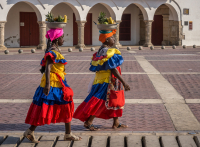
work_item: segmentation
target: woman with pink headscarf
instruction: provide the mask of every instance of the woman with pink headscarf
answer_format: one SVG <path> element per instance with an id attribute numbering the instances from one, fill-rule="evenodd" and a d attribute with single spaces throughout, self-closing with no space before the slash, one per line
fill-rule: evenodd
<path id="1" fill-rule="evenodd" d="M 37 126 L 41 126 L 46 124 L 57 123 L 61 122 L 65 123 L 65 129 L 66 129 L 65 133 L 64 140 L 72 140 L 76 141 L 81 140 L 81 137 L 76 136 L 71 133 L 71 122 L 73 115 L 74 111 L 73 94 L 72 90 L 67 83 L 65 77 L 66 73 L 65 72 L 65 66 L 67 62 L 64 57 L 61 53 L 58 47 L 63 45 L 63 39 L 64 35 L 63 29 L 51 29 L 47 31 L 46 38 L 48 39 L 47 48 L 43 59 L 40 64 L 42 67 L 40 71 L 43 75 L 40 85 L 37 89 L 33 98 L 33 102 L 30 106 L 25 122 L 26 123 L 31 125 L 29 129 L 24 132 L 24 136 L 32 142 L 36 143 L 40 142 L 35 139 L 34 132 Z"/>

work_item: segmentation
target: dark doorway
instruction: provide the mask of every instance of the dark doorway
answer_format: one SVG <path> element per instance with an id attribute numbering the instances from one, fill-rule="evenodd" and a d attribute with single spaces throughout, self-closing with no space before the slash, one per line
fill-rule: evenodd
<path id="1" fill-rule="evenodd" d="M 85 23 L 84 32 L 84 44 L 87 45 L 92 45 L 92 13 L 88 13 L 87 18 L 87 22 Z M 73 45 L 77 45 L 78 43 L 78 26 L 76 22 L 76 18 L 74 13 L 73 15 Z"/>
<path id="2" fill-rule="evenodd" d="M 77 45 L 78 43 L 78 26 L 77 26 L 75 14 L 73 12 L 73 45 Z"/>
<path id="3" fill-rule="evenodd" d="M 130 41 L 131 39 L 131 14 L 123 14 L 122 17 L 122 22 L 120 23 L 119 34 L 119 41 Z"/>
<path id="4" fill-rule="evenodd" d="M 39 24 L 37 22 L 37 17 L 35 12 L 20 12 L 20 46 L 38 46 L 39 42 Z"/>
<path id="5" fill-rule="evenodd" d="M 162 45 L 163 37 L 163 16 L 161 15 L 155 15 L 154 18 L 154 20 L 152 24 L 152 44 L 155 45 Z"/>
<path id="6" fill-rule="evenodd" d="M 85 22 L 84 33 L 84 44 L 87 45 L 92 45 L 92 13 L 88 13 L 86 21 L 87 20 L 86 24 Z"/>

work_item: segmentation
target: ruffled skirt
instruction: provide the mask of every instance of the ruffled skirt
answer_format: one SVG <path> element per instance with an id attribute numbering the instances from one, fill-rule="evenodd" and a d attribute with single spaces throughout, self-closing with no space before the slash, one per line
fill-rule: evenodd
<path id="1" fill-rule="evenodd" d="M 59 122 L 67 123 L 71 122 L 73 116 L 74 110 L 74 105 L 73 101 L 67 101 L 63 100 L 63 95 L 62 88 L 51 87 L 48 97 L 43 93 L 43 89 L 45 88 L 39 86 L 37 89 L 33 98 L 33 100 L 32 104 L 31 104 L 26 118 L 25 123 L 36 126 L 39 126 L 52 123 L 61 123 Z M 68 87 L 69 87 L 66 82 L 65 81 L 65 85 Z"/>
<path id="2" fill-rule="evenodd" d="M 113 110 L 115 109 L 109 109 L 106 107 L 107 95 L 108 83 L 102 83 L 104 84 L 99 84 L 93 85 L 90 93 L 87 97 L 79 106 L 76 110 L 73 117 L 82 121 L 87 121 L 90 116 L 93 115 L 97 117 L 97 118 L 108 119 L 115 117 L 121 117 L 123 112 L 123 110 L 121 109 Z"/>

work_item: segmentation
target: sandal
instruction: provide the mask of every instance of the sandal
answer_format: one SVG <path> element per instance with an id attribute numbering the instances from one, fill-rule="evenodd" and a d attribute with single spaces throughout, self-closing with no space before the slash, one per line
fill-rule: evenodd
<path id="1" fill-rule="evenodd" d="M 99 128 L 94 126 L 93 124 L 89 125 L 85 125 L 84 123 L 84 127 L 90 130 L 91 131 L 96 131 L 101 130 Z"/>
<path id="2" fill-rule="evenodd" d="M 27 138 L 27 139 L 33 143 L 39 143 L 39 141 L 35 139 L 34 133 L 35 132 L 30 130 L 30 129 L 28 129 L 24 132 L 23 136 Z"/>
<path id="3" fill-rule="evenodd" d="M 118 126 L 119 127 L 113 127 L 115 126 L 111 127 L 114 129 L 119 128 L 128 128 L 128 125 L 125 125 L 120 123 Z"/>
<path id="4" fill-rule="evenodd" d="M 69 134 L 65 134 L 64 137 L 64 141 L 73 141 L 71 140 L 76 141 L 80 141 L 82 138 L 78 136 L 74 135 L 71 133 Z"/>

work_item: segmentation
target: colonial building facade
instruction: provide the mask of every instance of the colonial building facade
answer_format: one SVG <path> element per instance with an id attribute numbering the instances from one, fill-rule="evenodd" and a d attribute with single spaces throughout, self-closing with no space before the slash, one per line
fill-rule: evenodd
<path id="1" fill-rule="evenodd" d="M 106 12 L 107 16 L 113 18 L 118 24 L 117 34 L 115 35 L 116 41 L 116 46 L 126 45 L 125 46 L 141 45 L 145 46 L 160 45 L 200 45 L 200 0 L 192 0 L 188 1 L 184 0 L 0 0 L 0 49 L 5 49 L 11 47 L 22 47 L 37 46 L 38 49 L 46 49 L 46 40 L 45 36 L 47 28 L 45 22 L 45 16 L 48 12 L 52 12 L 55 16 L 60 15 L 67 15 L 69 19 L 67 25 L 64 29 L 64 39 L 65 41 L 64 46 L 69 46 L 84 47 L 88 45 L 98 46 L 102 44 L 98 40 L 99 32 L 94 22 L 97 22 L 98 16 L 101 11 Z"/>

